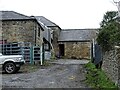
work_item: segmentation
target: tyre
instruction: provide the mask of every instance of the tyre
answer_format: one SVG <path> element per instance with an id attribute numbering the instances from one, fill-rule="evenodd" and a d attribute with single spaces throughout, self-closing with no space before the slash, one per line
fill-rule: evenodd
<path id="1" fill-rule="evenodd" d="M 4 69 L 6 73 L 11 74 L 16 72 L 16 67 L 14 63 L 10 62 L 9 62 L 4 65 Z"/>

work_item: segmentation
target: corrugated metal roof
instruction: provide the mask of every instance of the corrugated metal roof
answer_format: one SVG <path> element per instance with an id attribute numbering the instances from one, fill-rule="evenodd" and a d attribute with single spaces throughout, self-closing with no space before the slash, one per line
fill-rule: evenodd
<path id="1" fill-rule="evenodd" d="M 36 16 L 37 19 L 38 17 L 40 21 L 46 26 L 58 26 L 56 24 L 46 18 L 42 16 Z"/>
<path id="2" fill-rule="evenodd" d="M 89 41 L 96 37 L 96 36 L 98 32 L 98 30 L 96 29 L 63 29 L 65 30 L 61 30 L 60 35 L 58 40 L 59 42 L 62 41 L 60 42 L 65 41 Z"/>
<path id="3" fill-rule="evenodd" d="M 1 20 L 20 20 L 23 19 L 21 20 L 26 19 L 24 20 L 29 19 L 33 19 L 30 17 L 25 15 L 12 11 L 0 11 L 0 16 L 1 14 L 0 19 Z"/>

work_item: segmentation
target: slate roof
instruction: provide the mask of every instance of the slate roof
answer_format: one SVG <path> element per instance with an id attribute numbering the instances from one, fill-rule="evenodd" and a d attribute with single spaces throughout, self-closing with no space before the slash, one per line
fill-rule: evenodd
<path id="1" fill-rule="evenodd" d="M 35 18 L 37 21 L 41 26 L 44 30 L 43 34 L 43 38 L 44 38 L 50 43 L 51 43 L 50 40 L 51 39 L 50 35 L 50 31 L 48 27 L 43 24 L 40 20 L 41 18 L 37 16 L 33 16 L 32 18 Z"/>
<path id="2" fill-rule="evenodd" d="M 39 24 L 44 28 L 42 29 L 48 29 L 48 28 L 45 24 L 41 22 L 41 18 L 38 16 L 32 16 L 32 18 L 35 18 Z"/>
<path id="3" fill-rule="evenodd" d="M 89 41 L 96 37 L 97 33 L 98 33 L 98 29 L 63 29 L 65 30 L 61 30 L 60 35 L 58 39 L 58 42 L 62 42 L 73 41 L 71 42 L 78 41 Z"/>
<path id="4" fill-rule="evenodd" d="M 56 24 L 46 18 L 42 16 L 36 16 L 37 19 L 38 17 L 40 21 L 46 26 L 58 26 Z"/>
<path id="5" fill-rule="evenodd" d="M 12 11 L 0 11 L 0 20 L 28 20 L 33 18 L 30 17 L 25 15 Z"/>

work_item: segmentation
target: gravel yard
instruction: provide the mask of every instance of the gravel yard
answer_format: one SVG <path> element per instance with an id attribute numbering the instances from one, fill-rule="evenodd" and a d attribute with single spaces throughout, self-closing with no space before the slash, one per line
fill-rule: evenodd
<path id="1" fill-rule="evenodd" d="M 54 64 L 53 65 L 43 68 L 41 68 L 34 72 L 27 73 L 23 72 L 15 74 L 3 74 L 2 77 L 2 82 L 3 88 L 5 87 L 12 88 L 10 87 L 17 88 L 88 88 L 85 84 L 84 82 L 85 78 L 85 72 L 86 72 L 83 66 L 85 66 L 83 65 L 89 62 L 86 60 L 66 60 L 68 59 L 64 60 L 60 59 L 61 60 L 56 60 L 50 63 Z"/>

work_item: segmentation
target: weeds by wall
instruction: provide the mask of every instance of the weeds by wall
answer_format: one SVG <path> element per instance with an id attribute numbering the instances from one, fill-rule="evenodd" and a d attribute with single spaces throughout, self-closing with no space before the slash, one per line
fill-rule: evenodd
<path id="1" fill-rule="evenodd" d="M 99 88 L 97 89 L 102 88 L 102 90 L 103 90 L 103 88 L 106 90 L 107 89 L 114 88 L 116 90 L 118 88 L 108 77 L 105 72 L 101 69 L 96 69 L 95 65 L 94 64 L 90 62 L 91 63 L 86 64 L 85 66 L 87 71 L 86 78 L 86 83 L 92 88 Z"/>
<path id="2" fill-rule="evenodd" d="M 120 86 L 120 47 L 116 46 L 113 50 L 107 51 L 103 54 L 103 63 L 102 68 L 110 79 L 114 82 Z"/>

